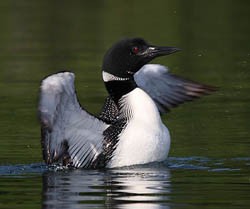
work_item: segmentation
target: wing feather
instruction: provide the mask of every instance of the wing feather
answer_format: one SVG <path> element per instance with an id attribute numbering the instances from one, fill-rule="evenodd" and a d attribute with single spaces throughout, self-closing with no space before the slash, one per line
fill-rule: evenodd
<path id="1" fill-rule="evenodd" d="M 147 64 L 142 67 L 134 76 L 136 82 L 138 86 L 148 93 L 155 102 L 158 108 L 161 113 L 166 113 L 172 108 L 177 106 L 187 101 L 191 101 L 204 95 L 210 94 L 217 89 L 211 86 L 202 84 L 186 79 L 180 77 L 169 73 L 167 68 L 164 66 L 156 64 Z"/>
<path id="2" fill-rule="evenodd" d="M 103 132 L 108 126 L 107 124 L 90 114 L 82 108 L 78 102 L 74 85 L 74 74 L 69 72 L 63 72 L 48 77 L 42 81 L 40 92 L 40 100 L 38 109 L 40 118 L 42 134 L 42 141 L 43 155 L 45 162 L 49 164 L 58 163 L 63 163 L 66 157 L 68 162 L 70 162 L 72 166 L 77 167 L 91 166 L 91 162 L 96 159 L 102 151 L 103 136 Z"/>

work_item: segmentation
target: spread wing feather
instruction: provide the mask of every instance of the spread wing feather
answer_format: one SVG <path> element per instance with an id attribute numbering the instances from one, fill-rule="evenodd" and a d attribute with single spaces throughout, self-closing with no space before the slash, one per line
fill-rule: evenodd
<path id="1" fill-rule="evenodd" d="M 175 107 L 184 102 L 192 100 L 211 93 L 217 89 L 214 87 L 202 84 L 186 79 L 180 77 L 169 73 L 167 68 L 164 66 L 156 64 L 147 64 L 142 67 L 134 76 L 136 82 L 138 86 L 148 93 L 155 102 L 160 112 L 164 113 L 168 112 L 171 108 Z"/>
<path id="2" fill-rule="evenodd" d="M 63 72 L 48 77 L 42 81 L 40 92 L 39 113 L 42 130 L 42 141 L 43 155 L 45 162 L 49 164 L 58 163 L 69 165 L 76 167 L 90 167 L 94 162 L 102 151 L 103 132 L 108 126 L 107 124 L 93 116 L 83 109 L 81 107 L 78 102 L 75 91 L 74 82 L 74 74 L 69 72 Z"/>

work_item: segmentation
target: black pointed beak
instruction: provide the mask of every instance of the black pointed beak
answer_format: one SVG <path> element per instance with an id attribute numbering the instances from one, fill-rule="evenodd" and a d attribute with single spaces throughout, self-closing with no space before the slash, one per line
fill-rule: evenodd
<path id="1" fill-rule="evenodd" d="M 141 54 L 146 57 L 153 58 L 157 57 L 171 54 L 176 52 L 181 51 L 181 49 L 174 47 L 168 47 L 154 46 L 150 46 Z"/>
<path id="2" fill-rule="evenodd" d="M 160 56 L 163 55 L 168 55 L 176 52 L 181 51 L 181 49 L 174 47 L 153 47 L 156 54 Z"/>

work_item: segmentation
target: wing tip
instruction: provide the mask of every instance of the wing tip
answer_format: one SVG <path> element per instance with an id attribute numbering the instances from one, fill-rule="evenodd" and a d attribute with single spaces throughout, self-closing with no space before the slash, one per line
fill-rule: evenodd
<path id="1" fill-rule="evenodd" d="M 45 90 L 49 88 L 57 88 L 61 86 L 62 84 L 70 81 L 71 83 L 74 82 L 75 77 L 74 73 L 66 71 L 65 72 L 61 72 L 51 75 L 48 76 L 43 79 L 41 85 L 41 89 Z"/>
<path id="2" fill-rule="evenodd" d="M 186 94 L 193 97 L 198 98 L 202 96 L 209 95 L 219 90 L 219 87 L 217 87 L 210 85 L 203 84 L 197 83 L 185 83 L 184 86 L 185 91 L 186 89 Z"/>

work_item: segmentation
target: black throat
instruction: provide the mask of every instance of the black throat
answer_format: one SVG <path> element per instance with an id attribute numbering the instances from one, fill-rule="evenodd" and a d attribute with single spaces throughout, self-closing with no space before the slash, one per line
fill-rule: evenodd
<path id="1" fill-rule="evenodd" d="M 137 87 L 136 83 L 132 77 L 131 79 L 127 80 L 116 80 L 112 81 L 104 82 L 107 90 L 109 94 L 116 104 L 118 104 L 119 99 L 124 95 L 135 89 Z"/>

